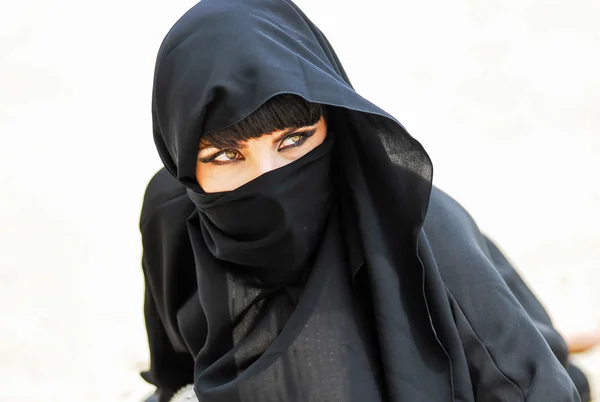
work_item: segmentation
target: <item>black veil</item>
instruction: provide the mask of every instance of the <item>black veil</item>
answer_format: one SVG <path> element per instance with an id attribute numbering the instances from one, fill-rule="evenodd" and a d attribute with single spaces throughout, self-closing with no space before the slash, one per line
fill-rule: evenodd
<path id="1" fill-rule="evenodd" d="M 290 0 L 202 0 L 179 20 L 164 39 L 157 57 L 152 102 L 154 140 L 166 169 L 184 191 L 168 202 L 183 206 L 175 214 L 189 217 L 186 226 L 172 236 L 175 227 L 166 221 L 151 229 L 163 234 L 163 240 L 144 244 L 147 286 L 161 322 L 166 326 L 163 337 L 170 341 L 181 367 L 190 367 L 186 353 L 195 357 L 193 384 L 201 401 L 442 401 L 470 393 L 469 371 L 460 343 L 458 330 L 451 325 L 453 314 L 433 256 L 424 265 L 417 249 L 431 241 L 421 235 L 431 195 L 432 163 L 420 143 L 410 136 L 397 120 L 355 92 L 328 40 Z M 219 269 L 203 245 L 196 212 L 186 193 L 200 191 L 195 176 L 197 149 L 202 133 L 222 129 L 242 120 L 273 96 L 284 93 L 296 94 L 309 101 L 329 105 L 328 118 L 336 133 L 336 153 L 344 186 L 339 195 L 342 212 L 326 229 L 315 267 L 308 280 L 300 286 L 274 290 L 239 285 L 230 273 Z M 350 321 L 341 318 L 326 325 L 321 319 L 328 313 L 351 305 Z M 332 233 L 341 228 L 356 232 L 356 244 L 343 243 Z M 340 348 L 345 349 L 342 366 L 329 364 L 328 354 Z M 367 300 L 355 298 L 350 290 L 352 285 L 367 288 Z M 318 365 L 329 378 L 311 378 L 312 365 Z M 357 262 L 345 252 L 347 248 L 361 249 L 361 260 Z M 173 370 L 167 388 L 177 386 L 176 374 L 186 377 L 184 371 Z M 175 285 L 175 278 L 188 278 L 187 290 Z M 322 268 L 329 266 L 351 267 L 347 276 L 340 270 Z M 338 345 L 324 345 L 319 342 L 337 337 Z M 151 266 L 156 260 L 168 268 L 159 271 Z M 331 337 L 319 332 L 322 327 L 337 334 Z M 185 265 L 195 267 L 195 275 L 183 271 Z M 297 384 L 311 384 L 308 390 L 299 388 Z M 454 388 L 462 380 L 463 390 Z"/>

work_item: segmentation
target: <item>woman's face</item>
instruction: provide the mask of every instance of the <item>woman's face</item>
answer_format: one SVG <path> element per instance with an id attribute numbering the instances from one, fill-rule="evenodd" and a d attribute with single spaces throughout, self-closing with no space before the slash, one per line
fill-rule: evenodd
<path id="1" fill-rule="evenodd" d="M 196 166 L 196 177 L 199 185 L 207 193 L 231 191 L 251 181 L 261 175 L 284 166 L 302 157 L 324 142 L 327 134 L 327 126 L 325 121 L 322 117 L 315 125 L 294 129 L 289 129 L 267 133 L 258 138 L 239 143 L 235 148 L 220 149 L 208 144 L 201 143 Z"/>

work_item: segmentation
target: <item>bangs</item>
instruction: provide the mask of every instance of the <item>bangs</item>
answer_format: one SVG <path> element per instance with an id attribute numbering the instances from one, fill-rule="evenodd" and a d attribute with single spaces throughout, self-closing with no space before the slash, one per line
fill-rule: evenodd
<path id="1" fill-rule="evenodd" d="M 236 147 L 239 143 L 260 137 L 271 132 L 291 128 L 295 129 L 316 124 L 321 117 L 325 117 L 326 109 L 322 104 L 308 102 L 302 97 L 291 94 L 281 94 L 273 97 L 266 102 L 245 119 L 231 126 L 224 129 L 204 134 L 201 139 L 200 145 L 209 145 L 220 149 Z"/>

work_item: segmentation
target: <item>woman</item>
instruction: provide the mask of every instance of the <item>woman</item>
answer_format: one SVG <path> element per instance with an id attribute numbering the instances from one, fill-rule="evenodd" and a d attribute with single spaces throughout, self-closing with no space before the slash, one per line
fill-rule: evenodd
<path id="1" fill-rule="evenodd" d="M 157 59 L 153 95 L 154 139 L 165 167 L 149 183 L 141 218 L 146 286 L 145 310 L 152 365 L 144 377 L 159 388 L 159 399 L 166 402 L 177 389 L 191 383 L 199 401 L 564 401 L 580 400 L 566 370 L 568 350 L 545 313 L 495 246 L 480 233 L 470 216 L 456 202 L 431 185 L 432 165 L 425 151 L 392 116 L 355 93 L 327 39 L 292 2 L 285 0 L 202 0 L 177 22 L 162 43 Z"/>

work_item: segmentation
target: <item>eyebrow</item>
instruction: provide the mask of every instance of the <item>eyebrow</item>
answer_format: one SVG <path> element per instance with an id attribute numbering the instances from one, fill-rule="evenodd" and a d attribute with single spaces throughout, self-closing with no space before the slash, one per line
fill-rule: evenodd
<path id="1" fill-rule="evenodd" d="M 303 131 L 309 131 L 311 126 L 303 126 L 305 127 L 301 127 L 289 128 L 287 129 L 275 138 L 274 138 L 272 142 L 275 143 L 280 141 L 286 136 L 293 132 L 302 130 Z"/>
<path id="2" fill-rule="evenodd" d="M 310 126 L 296 127 L 292 127 L 285 130 L 279 135 L 273 139 L 273 143 L 279 142 L 286 136 L 296 131 L 301 132 L 305 132 L 315 130 L 316 123 Z M 209 148 L 214 148 L 218 149 L 219 148 L 210 143 L 204 143 L 200 142 L 199 152 Z M 248 148 L 245 144 L 241 146 L 237 146 L 237 148 L 242 149 Z"/>

